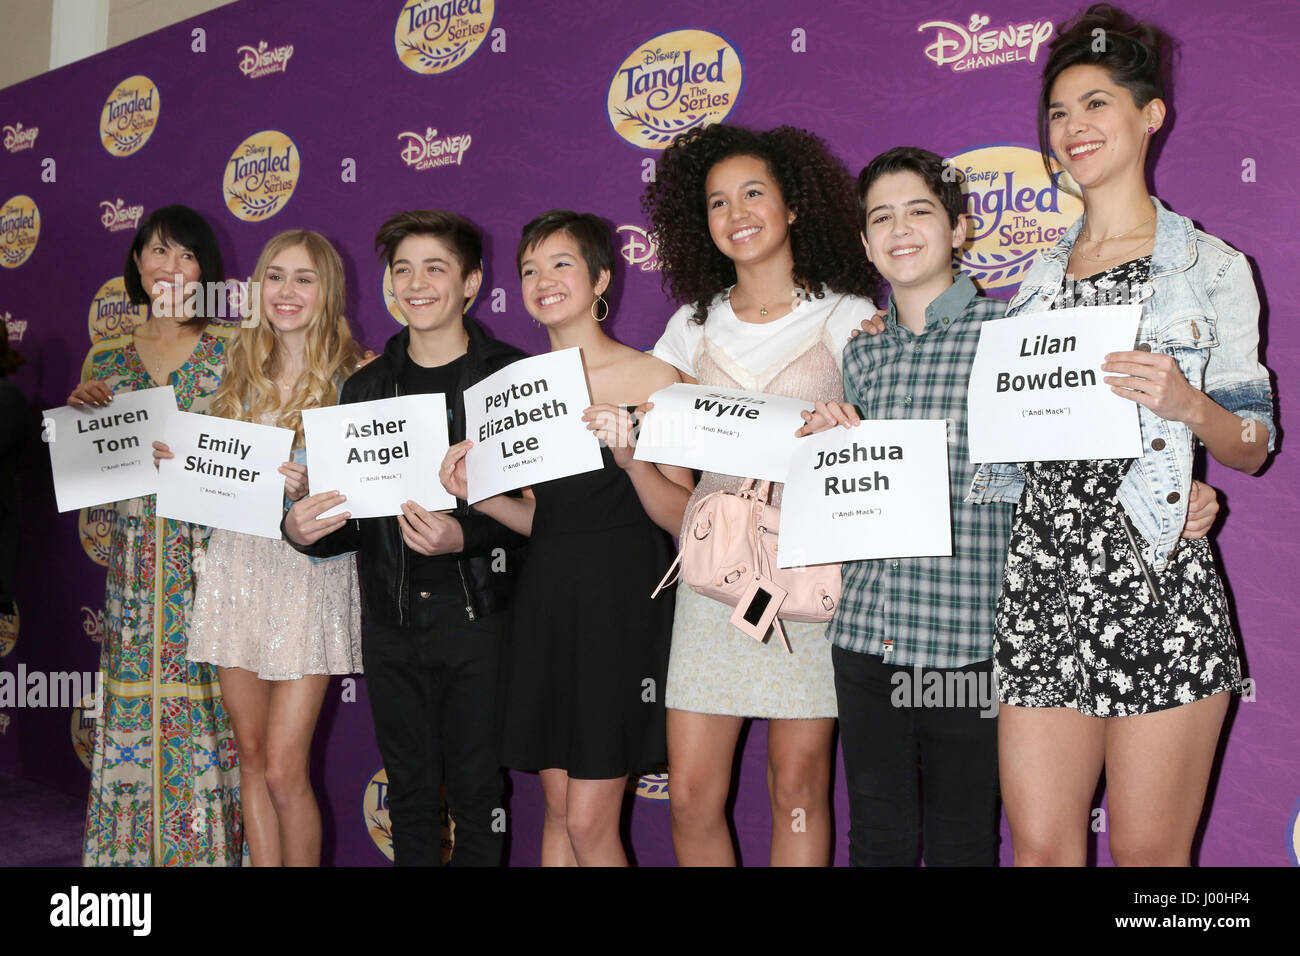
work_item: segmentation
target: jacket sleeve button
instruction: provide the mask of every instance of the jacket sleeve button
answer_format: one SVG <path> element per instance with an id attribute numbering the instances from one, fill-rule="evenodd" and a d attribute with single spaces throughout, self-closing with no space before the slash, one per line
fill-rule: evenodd
<path id="1" fill-rule="evenodd" d="M 1152 450 L 1161 451 L 1166 447 L 1166 443 L 1164 439 L 1160 438 L 1154 438 L 1151 443 Z"/>
<path id="2" fill-rule="evenodd" d="M 1170 492 L 1167 497 L 1167 502 L 1171 504 L 1176 504 L 1180 499 L 1180 494 L 1177 492 Z"/>
<path id="3" fill-rule="evenodd" d="M 1149 343 L 1142 342 L 1144 343 L 1140 343 L 1136 346 L 1136 350 L 1147 352 L 1151 352 L 1151 347 Z"/>

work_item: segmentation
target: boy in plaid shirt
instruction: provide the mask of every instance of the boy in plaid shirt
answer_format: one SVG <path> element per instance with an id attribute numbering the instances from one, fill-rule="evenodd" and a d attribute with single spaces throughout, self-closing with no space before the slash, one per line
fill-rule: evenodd
<path id="1" fill-rule="evenodd" d="M 1005 502 L 975 506 L 965 501 L 974 467 L 969 465 L 966 394 L 982 321 L 1002 316 L 1005 303 L 981 296 L 968 276 L 952 271 L 953 253 L 967 240 L 960 177 L 935 154 L 915 147 L 898 147 L 876 156 L 858 176 L 857 193 L 865 255 L 892 287 L 887 313 L 871 334 L 852 338 L 842 356 L 845 405 L 819 403 L 802 434 L 868 419 L 945 419 L 948 424 L 953 555 L 844 562 L 842 600 L 829 627 L 850 808 L 850 864 L 916 866 L 919 839 L 927 866 L 993 865 L 997 860 L 998 822 L 997 693 L 992 670 L 994 620 L 1014 508 Z M 1195 484 L 1186 537 L 1198 537 L 1207 532 L 1218 506 L 1212 491 Z"/>

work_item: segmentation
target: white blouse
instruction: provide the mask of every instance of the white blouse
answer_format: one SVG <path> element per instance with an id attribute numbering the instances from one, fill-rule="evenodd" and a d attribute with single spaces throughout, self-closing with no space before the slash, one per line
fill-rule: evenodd
<path id="1" fill-rule="evenodd" d="M 773 321 L 759 324 L 740 320 L 731 308 L 729 290 L 718 295 L 710 305 L 705 324 L 692 321 L 693 304 L 684 305 L 674 313 L 653 350 L 653 355 L 695 378 L 694 365 L 702 340 L 707 336 L 712 355 L 729 375 L 746 389 L 761 391 L 792 359 L 802 354 L 820 337 L 838 360 L 853 330 L 877 311 L 870 299 L 827 291 L 824 298 L 802 299 L 790 313 Z"/>

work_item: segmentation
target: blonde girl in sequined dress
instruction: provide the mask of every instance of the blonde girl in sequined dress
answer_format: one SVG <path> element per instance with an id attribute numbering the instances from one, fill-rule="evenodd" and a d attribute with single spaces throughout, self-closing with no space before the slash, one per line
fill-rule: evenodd
<path id="1" fill-rule="evenodd" d="M 354 554 L 319 561 L 300 554 L 284 541 L 214 529 L 199 567 L 188 647 L 188 658 L 216 665 L 239 751 L 245 833 L 253 866 L 315 866 L 320 864 L 321 821 L 308 773 L 310 745 L 331 675 L 361 672 L 359 586 Z M 213 415 L 295 430 L 294 460 L 281 465 L 287 502 L 302 497 L 308 489 L 301 416 L 304 409 L 336 404 L 340 384 L 357 368 L 358 351 L 344 314 L 344 275 L 338 254 L 326 239 L 313 231 L 293 230 L 276 235 L 263 250 L 254 272 L 254 295 L 260 287 L 260 322 L 239 330 L 229 350 L 226 373 L 212 406 Z M 172 457 L 165 443 L 155 443 L 155 457 Z"/>

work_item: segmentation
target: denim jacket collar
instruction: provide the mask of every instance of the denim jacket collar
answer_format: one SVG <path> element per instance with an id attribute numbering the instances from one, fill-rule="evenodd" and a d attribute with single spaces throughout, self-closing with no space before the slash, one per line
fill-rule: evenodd
<path id="1" fill-rule="evenodd" d="M 1191 220 L 1173 213 L 1154 196 L 1149 196 L 1156 210 L 1156 232 L 1151 265 L 1151 278 L 1186 270 L 1196 262 L 1196 247 L 1195 228 Z M 1084 225 L 1084 217 L 1080 217 L 1067 230 L 1056 245 L 1042 254 L 1045 260 L 1058 263 L 1063 272 L 1067 266 L 1069 256 Z"/>

